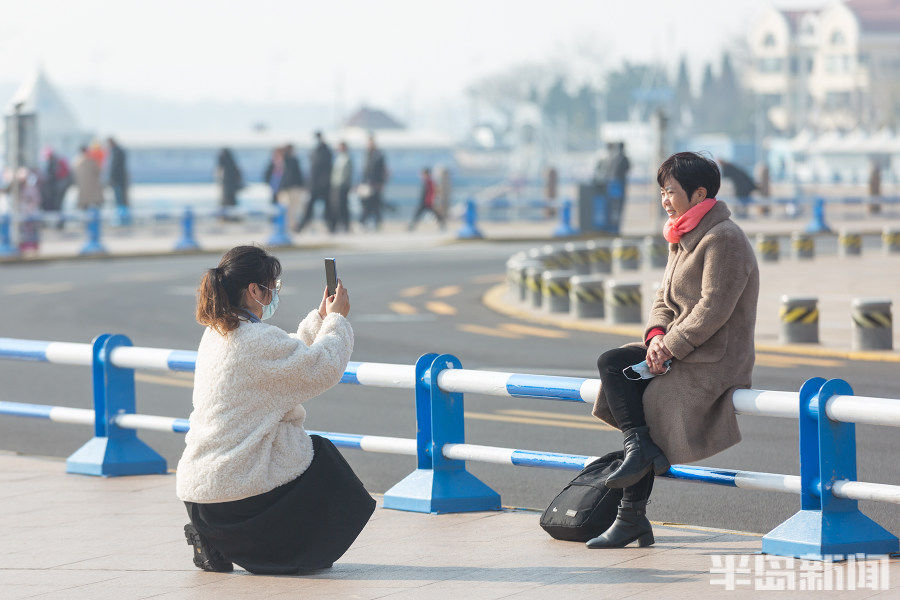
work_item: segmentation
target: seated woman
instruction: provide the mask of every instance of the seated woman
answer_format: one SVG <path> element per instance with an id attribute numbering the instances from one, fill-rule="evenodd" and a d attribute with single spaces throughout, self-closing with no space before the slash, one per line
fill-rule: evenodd
<path id="1" fill-rule="evenodd" d="M 198 349 L 190 424 L 185 450 L 177 468 L 177 495 L 185 504 L 191 521 L 184 528 L 188 543 L 194 546 L 194 565 L 208 571 L 232 571 L 234 562 L 255 574 L 290 574 L 330 567 L 352 544 L 374 511 L 375 503 L 334 445 L 326 439 L 308 435 L 302 426 L 306 415 L 303 403 L 338 384 L 349 360 L 355 339 L 347 318 L 350 308 L 348 293 L 341 283 L 332 297 L 325 294 L 318 309 L 310 312 L 292 335 L 262 321 L 271 317 L 277 308 L 281 269 L 280 261 L 259 247 L 239 246 L 227 251 L 216 268 L 207 270 L 198 289 L 196 319 L 206 327 Z"/>
<path id="2" fill-rule="evenodd" d="M 693 153 L 683 151 L 668 158 L 658 170 L 657 180 L 661 189 L 662 205 L 668 215 L 663 234 L 670 247 L 663 283 L 651 308 L 643 343 L 631 344 L 606 352 L 597 360 L 602 387 L 592 414 L 624 432 L 624 463 L 607 480 L 608 487 L 625 488 L 616 519 L 607 531 L 586 543 L 591 548 L 619 548 L 637 540 L 642 547 L 654 543 L 652 528 L 644 513 L 655 475 L 666 472 L 671 463 L 694 462 L 723 451 L 741 440 L 731 396 L 736 388 L 749 388 L 755 358 L 754 333 L 759 285 L 759 274 L 754 252 L 744 232 L 731 219 L 728 207 L 714 198 L 720 187 L 720 173 L 715 162 Z M 647 378 L 629 379 L 622 371 L 643 361 L 648 364 Z"/>

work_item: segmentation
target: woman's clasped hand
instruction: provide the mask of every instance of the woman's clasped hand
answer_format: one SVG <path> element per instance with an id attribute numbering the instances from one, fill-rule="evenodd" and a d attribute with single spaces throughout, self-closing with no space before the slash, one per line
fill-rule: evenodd
<path id="1" fill-rule="evenodd" d="M 648 347 L 646 360 L 651 374 L 658 375 L 665 373 L 667 369 L 664 363 L 669 359 L 673 358 L 673 354 L 668 350 L 663 342 L 663 335 L 656 335 L 650 342 Z"/>

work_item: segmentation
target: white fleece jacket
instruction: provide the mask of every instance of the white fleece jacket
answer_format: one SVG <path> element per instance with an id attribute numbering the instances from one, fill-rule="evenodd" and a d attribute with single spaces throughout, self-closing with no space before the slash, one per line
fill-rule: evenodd
<path id="1" fill-rule="evenodd" d="M 233 501 L 264 493 L 296 478 L 307 469 L 313 458 L 312 441 L 302 426 L 307 413 L 301 403 L 322 393 L 338 383 L 349 361 L 354 341 L 352 328 L 346 318 L 338 314 L 329 314 L 323 320 L 315 309 L 300 323 L 296 334 L 290 334 L 277 327 L 263 323 L 241 322 L 238 328 L 223 336 L 207 327 L 198 348 L 193 393 L 193 410 L 190 416 L 190 430 L 185 436 L 186 447 L 177 467 L 176 492 L 180 500 L 201 503 Z"/>

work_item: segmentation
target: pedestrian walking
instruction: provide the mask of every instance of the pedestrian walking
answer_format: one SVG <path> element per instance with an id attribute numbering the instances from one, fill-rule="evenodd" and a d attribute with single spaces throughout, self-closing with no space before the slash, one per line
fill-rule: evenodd
<path id="1" fill-rule="evenodd" d="M 263 180 L 268 184 L 271 194 L 271 202 L 273 205 L 278 203 L 278 193 L 281 188 L 281 182 L 284 172 L 284 149 L 281 147 L 277 147 L 272 150 L 271 156 L 263 175 Z"/>
<path id="2" fill-rule="evenodd" d="M 323 204 L 323 219 L 327 225 L 329 221 L 329 204 L 333 158 L 332 151 L 325 141 L 321 131 L 315 131 L 316 144 L 310 154 L 310 194 L 303 217 L 294 227 L 295 232 L 301 232 L 313 217 L 316 205 Z"/>
<path id="3" fill-rule="evenodd" d="M 101 166 L 87 146 L 81 146 L 79 153 L 74 161 L 72 170 L 77 191 L 76 207 L 82 210 L 98 209 L 104 204 L 103 187 L 101 181 Z"/>
<path id="4" fill-rule="evenodd" d="M 237 205 L 237 194 L 244 186 L 242 175 L 231 150 L 227 147 L 219 150 L 217 157 L 215 177 L 219 190 L 219 203 L 222 210 L 222 220 L 228 220 L 229 218 L 226 214 L 227 210 Z"/>
<path id="5" fill-rule="evenodd" d="M 282 268 L 278 259 L 255 246 L 238 246 L 225 253 L 218 265 L 205 273 L 198 289 L 196 319 L 205 329 L 197 352 L 190 426 L 176 474 L 176 496 L 185 503 L 190 521 L 184 528 L 197 567 L 207 571 L 230 572 L 234 563 L 255 574 L 296 574 L 330 567 L 351 545 L 371 517 L 376 504 L 332 442 L 304 430 L 305 404 L 339 383 L 351 355 L 355 336 L 347 317 L 350 310 L 349 294 L 339 280 L 334 296 L 324 292 L 321 303 L 301 321 L 295 334 L 265 323 L 277 310 Z"/>
<path id="6" fill-rule="evenodd" d="M 335 158 L 331 176 L 331 203 L 329 213 L 329 230 L 333 233 L 339 229 L 345 232 L 349 232 L 349 192 L 352 184 L 353 174 L 353 165 L 347 144 L 341 140 L 338 147 L 338 152 Z"/>
<path id="7" fill-rule="evenodd" d="M 413 231 L 419 220 L 426 212 L 432 213 L 438 222 L 441 230 L 445 230 L 445 224 L 443 215 L 436 209 L 434 204 L 436 195 L 434 182 L 431 176 L 431 172 L 429 168 L 423 168 L 421 174 L 421 184 L 418 208 L 415 212 L 412 220 L 408 226 L 408 231 Z"/>
<path id="8" fill-rule="evenodd" d="M 374 135 L 369 135 L 367 149 L 361 184 L 358 189 L 363 209 L 360 219 L 360 224 L 364 226 L 370 219 L 373 223 L 374 229 L 378 230 L 381 226 L 383 206 L 383 190 L 387 180 L 388 172 L 384 154 L 376 145 Z"/>
<path id="9" fill-rule="evenodd" d="M 124 149 L 118 144 L 114 138 L 111 137 L 107 139 L 110 160 L 108 178 L 108 184 L 112 189 L 116 206 L 121 209 L 127 209 L 129 205 L 128 189 L 129 183 L 129 175 L 127 165 L 127 155 Z"/>
<path id="10" fill-rule="evenodd" d="M 722 180 L 716 163 L 697 154 L 683 151 L 668 158 L 658 170 L 657 179 L 668 218 L 663 233 L 670 246 L 665 278 L 652 305 L 643 341 L 602 353 L 597 362 L 602 386 L 592 414 L 624 432 L 624 462 L 605 481 L 608 487 L 625 489 L 616 520 L 607 531 L 586 543 L 591 548 L 620 548 L 636 540 L 643 546 L 653 544 L 653 532 L 645 512 L 655 474 L 666 473 L 671 463 L 686 463 L 704 459 L 737 444 L 741 438 L 732 400 L 735 389 L 750 387 L 755 356 L 754 333 L 759 287 L 759 272 L 754 252 L 744 232 L 730 218 L 731 213 L 724 202 L 715 199 Z"/>
<path id="11" fill-rule="evenodd" d="M 295 223 L 298 218 L 303 199 L 304 189 L 304 179 L 300 163 L 296 155 L 292 144 L 287 144 L 283 149 L 283 174 L 277 194 L 278 203 L 287 208 L 287 223 Z"/>

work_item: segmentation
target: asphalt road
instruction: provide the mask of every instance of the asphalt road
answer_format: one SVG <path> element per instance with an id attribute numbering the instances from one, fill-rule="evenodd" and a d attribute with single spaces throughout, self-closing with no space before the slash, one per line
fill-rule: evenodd
<path id="1" fill-rule="evenodd" d="M 466 368 L 595 377 L 595 360 L 602 351 L 632 340 L 618 336 L 552 329 L 497 315 L 481 305 L 480 296 L 500 279 L 506 257 L 525 246 L 484 243 L 404 252 L 337 253 L 339 273 L 350 291 L 356 343 L 353 360 L 410 364 L 427 351 L 456 354 Z M 0 307 L 4 316 L 0 336 L 85 343 L 102 332 L 127 334 L 137 346 L 195 349 L 202 331 L 193 319 L 194 293 L 200 274 L 217 260 L 210 256 L 175 256 L 162 258 L 98 260 L 0 266 Z M 589 405 L 466 395 L 468 443 L 599 455 L 621 446 L 621 435 L 591 418 Z M 797 496 L 662 480 L 658 480 L 649 511 L 651 519 L 765 533 L 799 509 Z M 309 429 L 415 437 L 412 392 L 345 386 L 338 386 L 307 404 Z M 895 364 L 768 354 L 758 356 L 753 387 L 778 390 L 798 390 L 803 381 L 815 375 L 848 379 L 858 395 L 900 397 L 900 368 Z M 81 367 L 0 361 L 0 399 L 88 408 L 91 404 L 89 369 Z M 701 463 L 711 466 L 790 474 L 798 473 L 797 421 L 739 416 L 744 439 L 739 445 Z M 572 476 L 571 472 L 470 463 L 469 469 L 501 493 L 504 505 L 543 508 Z M 284 268 L 282 299 L 273 323 L 291 331 L 306 312 L 318 304 L 323 286 L 322 251 L 281 251 Z M 91 437 L 90 428 L 0 416 L 0 449 L 65 457 Z M 859 480 L 900 484 L 900 430 L 862 425 L 857 428 Z M 191 379 L 185 374 L 137 372 L 138 412 L 187 418 L 191 404 Z M 371 491 L 383 492 L 414 469 L 414 458 L 346 450 L 345 455 Z M 140 435 L 175 467 L 184 443 L 179 435 L 143 431 Z M 900 508 L 889 504 L 861 503 L 863 510 L 895 533 L 900 531 Z"/>

